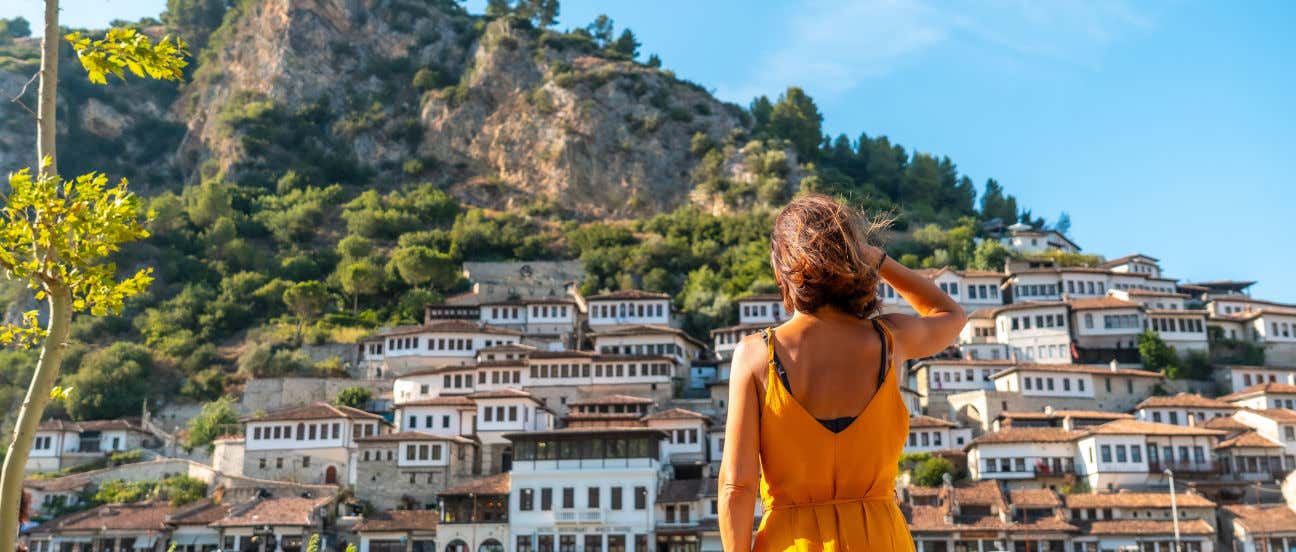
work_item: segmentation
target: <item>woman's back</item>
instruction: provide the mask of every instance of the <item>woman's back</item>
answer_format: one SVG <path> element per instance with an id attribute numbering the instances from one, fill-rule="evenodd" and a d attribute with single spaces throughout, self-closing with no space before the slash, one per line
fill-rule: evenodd
<path id="1" fill-rule="evenodd" d="M 913 544 L 894 496 L 894 482 L 908 430 L 908 412 L 899 394 L 900 367 L 905 359 L 926 357 L 941 351 L 953 341 L 967 319 L 958 304 L 926 278 L 886 258 L 884 253 L 866 243 L 867 231 L 856 212 L 828 197 L 810 195 L 797 198 L 775 218 L 771 241 L 771 266 L 791 319 L 774 330 L 746 337 L 735 349 L 730 364 L 730 393 L 719 492 L 721 538 L 726 550 L 741 552 L 753 548 L 753 516 L 758 496 L 766 507 L 754 540 L 755 550 L 913 550 Z M 891 314 L 873 318 L 878 309 L 877 289 L 883 280 L 905 299 L 919 316 Z"/>
<path id="2" fill-rule="evenodd" d="M 780 331 L 767 331 L 764 337 L 768 359 L 760 418 L 762 483 L 761 496 L 766 513 L 755 538 L 755 550 L 799 549 L 798 542 L 815 542 L 820 549 L 902 550 L 912 546 L 903 518 L 894 500 L 894 481 L 908 429 L 907 416 L 888 357 L 885 334 L 880 323 L 844 325 L 812 322 L 799 329 L 795 323 L 786 332 L 803 353 L 796 362 L 785 362 Z M 821 402 L 801 397 L 794 389 L 816 389 Z M 796 446 L 785 446 L 789 438 L 794 438 Z M 834 336 L 843 341 L 822 340 Z M 824 364 L 807 364 L 816 359 Z M 827 349 L 827 354 L 814 352 Z"/>

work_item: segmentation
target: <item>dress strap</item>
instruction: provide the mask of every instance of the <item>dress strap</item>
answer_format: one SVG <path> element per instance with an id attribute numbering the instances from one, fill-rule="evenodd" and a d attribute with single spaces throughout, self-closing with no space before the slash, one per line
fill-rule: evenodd
<path id="1" fill-rule="evenodd" d="M 765 329 L 762 335 L 767 345 L 769 371 L 773 373 L 781 381 L 783 388 L 790 397 L 792 394 L 789 378 L 785 368 L 778 357 L 775 350 L 773 336 L 773 327 Z"/>

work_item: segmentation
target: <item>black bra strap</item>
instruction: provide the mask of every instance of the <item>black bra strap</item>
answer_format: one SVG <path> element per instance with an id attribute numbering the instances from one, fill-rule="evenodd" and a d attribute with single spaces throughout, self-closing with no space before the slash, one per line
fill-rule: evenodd
<path id="1" fill-rule="evenodd" d="M 880 365 L 878 382 L 879 390 L 884 383 L 887 373 L 890 368 L 889 357 L 888 359 L 890 343 L 889 337 L 878 319 L 872 317 L 871 321 L 881 340 Z"/>

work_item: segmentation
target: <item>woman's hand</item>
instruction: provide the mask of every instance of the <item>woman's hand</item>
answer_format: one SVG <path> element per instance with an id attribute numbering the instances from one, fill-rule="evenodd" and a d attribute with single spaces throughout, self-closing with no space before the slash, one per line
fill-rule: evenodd
<path id="1" fill-rule="evenodd" d="M 864 243 L 861 248 L 863 254 L 868 265 L 872 267 L 880 272 L 880 266 L 886 256 L 886 252 L 881 248 L 868 243 Z"/>

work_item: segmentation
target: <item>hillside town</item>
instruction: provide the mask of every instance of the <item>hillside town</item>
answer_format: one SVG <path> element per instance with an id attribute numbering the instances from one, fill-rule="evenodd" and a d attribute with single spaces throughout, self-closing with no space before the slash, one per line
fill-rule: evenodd
<path id="1" fill-rule="evenodd" d="M 181 414 L 143 410 L 139 417 L 84 421 L 47 420 L 39 427 L 27 469 L 33 515 L 21 538 L 32 552 L 178 551 L 303 552 L 317 535 L 321 549 L 366 552 L 720 552 L 716 475 L 722 458 L 730 357 L 741 338 L 789 318 L 778 294 L 751 293 L 737 299 L 738 324 L 711 330 L 706 341 L 682 329 L 671 295 L 631 289 L 582 295 L 580 261 L 466 262 L 461 269 L 472 290 L 426 306 L 423 324 L 383 328 L 354 342 L 316 347 L 342 356 L 351 378 L 265 378 L 248 382 L 238 408 L 244 416 L 204 450 L 180 446 Z M 1296 549 L 1296 432 L 1296 306 L 1251 297 L 1247 281 L 1185 282 L 1163 273 L 1158 258 L 1138 253 L 1073 267 L 1046 253 L 1078 253 L 1081 247 L 1059 232 L 1014 225 L 995 237 L 1014 254 L 1002 271 L 927 269 L 923 273 L 961 304 L 970 317 L 958 340 L 936 357 L 908 361 L 899 382 L 911 416 L 902 476 L 895 491 L 919 552 L 1263 551 Z M 178 478 L 201 480 L 204 497 L 182 504 L 162 498 L 90 504 L 104 488 Z M 1168 346 L 1181 363 L 1204 362 L 1206 377 L 1189 377 L 1145 364 L 1142 349 L 1149 336 Z M 885 282 L 877 289 L 885 312 L 913 312 Z M 367 404 L 347 407 L 336 400 L 341 389 L 357 386 L 372 392 Z M 931 478 L 918 473 L 934 459 L 952 468 Z"/>

